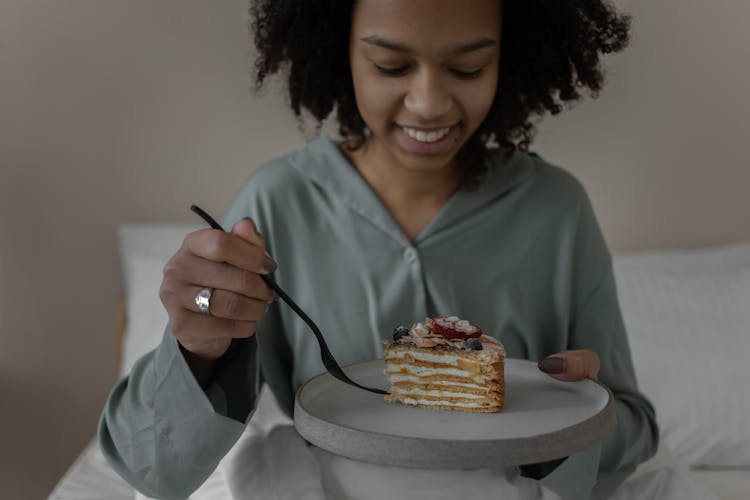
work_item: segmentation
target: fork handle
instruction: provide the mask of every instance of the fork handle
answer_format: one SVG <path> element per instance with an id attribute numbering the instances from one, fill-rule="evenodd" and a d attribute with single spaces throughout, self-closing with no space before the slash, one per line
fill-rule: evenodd
<path id="1" fill-rule="evenodd" d="M 389 392 L 379 389 L 365 387 L 351 380 L 344 372 L 331 353 L 323 336 L 317 326 L 309 317 L 281 288 L 273 279 L 270 275 L 260 275 L 264 282 L 277 293 L 282 300 L 305 322 L 312 331 L 318 342 L 321 353 L 321 358 L 326 369 L 332 376 L 346 383 L 367 391 L 384 395 Z M 225 231 L 220 224 L 207 213 L 196 205 L 191 205 L 190 209 L 197 214 L 215 230 Z"/>

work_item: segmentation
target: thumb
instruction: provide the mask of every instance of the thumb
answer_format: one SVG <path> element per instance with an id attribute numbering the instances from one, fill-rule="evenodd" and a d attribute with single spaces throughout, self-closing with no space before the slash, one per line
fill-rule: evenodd
<path id="1" fill-rule="evenodd" d="M 548 357 L 539 362 L 539 369 L 556 379 L 564 381 L 577 381 L 586 378 L 590 378 L 596 380 L 600 367 L 600 361 L 598 356 L 594 351 L 588 350 L 575 350 L 555 354 Z"/>
<path id="2" fill-rule="evenodd" d="M 231 233 L 235 234 L 247 241 L 258 246 L 265 247 L 265 240 L 258 230 L 256 225 L 252 219 L 248 217 L 239 220 L 232 226 Z"/>

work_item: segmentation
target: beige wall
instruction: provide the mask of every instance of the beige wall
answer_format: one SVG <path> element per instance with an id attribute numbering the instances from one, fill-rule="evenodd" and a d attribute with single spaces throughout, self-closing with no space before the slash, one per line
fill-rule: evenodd
<path id="1" fill-rule="evenodd" d="M 631 250 L 662 247 L 692 247 L 750 238 L 750 198 L 750 160 L 746 151 L 750 136 L 750 66 L 746 63 L 750 37 L 747 20 L 750 13 L 750 2 L 742 0 L 720 0 L 708 3 L 696 0 L 623 0 L 618 3 L 635 16 L 630 48 L 608 61 L 610 84 L 596 101 L 590 101 L 546 123 L 537 146 L 549 158 L 570 168 L 581 178 L 589 191 L 611 247 L 617 250 Z"/>
<path id="2" fill-rule="evenodd" d="M 96 419 L 116 373 L 114 334 L 120 281 L 114 228 L 122 221 L 196 221 L 186 209 L 192 201 L 219 215 L 250 168 L 303 141 L 278 94 L 251 97 L 244 0 L 217 2 L 162 0 L 2 0 L 0 8 L 0 279 L 0 484 L 7 498 L 43 498 L 94 432 Z M 611 83 L 597 102 L 588 102 L 543 126 L 538 145 L 543 155 L 575 172 L 588 188 L 611 246 L 617 250 L 697 246 L 750 239 L 746 191 L 750 184 L 746 147 L 750 129 L 750 70 L 745 63 L 747 2 L 722 0 L 706 4 L 695 0 L 621 1 L 636 17 L 632 49 L 609 60 Z"/>

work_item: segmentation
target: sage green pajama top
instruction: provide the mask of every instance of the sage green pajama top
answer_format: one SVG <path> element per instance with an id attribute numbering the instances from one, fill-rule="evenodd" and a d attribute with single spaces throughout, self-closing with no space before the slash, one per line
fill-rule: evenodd
<path id="1" fill-rule="evenodd" d="M 303 147 L 255 170 L 233 200 L 223 222 L 225 229 L 244 216 L 251 216 L 266 239 L 268 251 L 279 264 L 274 278 L 319 325 L 340 365 L 380 358 L 394 325 L 409 325 L 431 315 L 456 315 L 467 319 L 504 343 L 509 357 L 537 360 L 564 350 L 591 349 L 602 359 L 599 379 L 611 389 L 616 399 L 617 426 L 604 443 L 594 497 L 606 497 L 642 461 L 654 454 L 659 439 L 653 407 L 638 390 L 615 287 L 611 258 L 584 189 L 572 175 L 535 155 L 517 151 L 506 161 L 498 154 L 491 159 L 487 177 L 478 191 L 458 190 L 413 242 L 408 239 L 358 172 L 328 137 L 322 136 Z M 130 374 L 114 387 L 99 422 L 101 449 L 117 472 L 144 494 L 162 498 L 184 498 L 201 485 L 240 436 L 253 413 L 260 384 L 268 384 L 283 409 L 291 415 L 295 390 L 306 380 L 324 371 L 315 337 L 289 307 L 279 301 L 272 304 L 253 338 L 236 341 L 219 363 L 215 378 L 205 391 L 196 382 L 167 326 L 161 345 L 136 362 Z"/>

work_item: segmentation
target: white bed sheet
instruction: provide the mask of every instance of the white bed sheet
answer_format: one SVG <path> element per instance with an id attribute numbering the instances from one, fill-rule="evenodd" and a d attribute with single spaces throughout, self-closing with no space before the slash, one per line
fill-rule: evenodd
<path id="1" fill-rule="evenodd" d="M 716 495 L 693 479 L 687 466 L 680 463 L 671 452 L 662 444 L 654 457 L 640 465 L 637 469 L 613 495 L 611 500 L 639 500 L 643 499 L 664 500 L 726 500 Z"/>
<path id="2" fill-rule="evenodd" d="M 60 480 L 48 498 L 52 500 L 133 500 L 135 493 L 132 487 L 121 478 L 117 474 L 109 465 L 100 450 L 96 438 L 92 440 L 83 451 Z"/>
<path id="3" fill-rule="evenodd" d="M 678 462 L 668 450 L 661 448 L 655 457 L 642 465 L 613 496 L 614 500 L 750 500 L 750 470 L 692 470 Z M 56 500 L 139 500 L 147 498 L 136 492 L 113 471 L 100 451 L 96 440 L 92 440 L 61 480 L 49 498 Z M 241 488 L 250 476 L 241 464 L 247 462 L 247 457 L 239 457 L 249 441 L 255 441 L 254 434 L 267 436 L 276 425 L 288 425 L 292 422 L 281 413 L 272 396 L 264 386 L 257 411 L 246 433 L 235 448 L 226 456 L 212 476 L 191 496 L 189 500 L 233 500 L 232 489 L 242 495 L 247 493 L 247 489 Z"/>
<path id="4" fill-rule="evenodd" d="M 137 492 L 112 469 L 101 452 L 96 437 L 86 447 L 58 483 L 48 498 L 50 500 L 140 500 L 149 498 Z M 232 500 L 221 470 L 217 470 L 188 500 Z"/>
<path id="5" fill-rule="evenodd" d="M 717 498 L 721 500 L 750 500 L 750 469 L 722 470 L 710 470 L 694 469 L 689 471 L 689 474 L 694 483 L 699 485 L 706 491 L 711 493 Z"/>
<path id="6" fill-rule="evenodd" d="M 653 465 L 644 470 L 639 469 L 616 493 L 612 500 L 750 500 L 750 470 L 690 470 L 678 465 Z M 49 497 L 50 500 L 138 500 L 148 498 L 139 494 L 115 473 L 107 463 L 99 449 L 95 439 L 93 439 L 60 481 Z M 221 466 L 206 482 L 202 487 L 191 496 L 191 500 L 231 500 L 232 496 L 227 485 L 224 470 Z"/>

